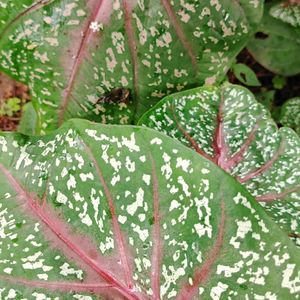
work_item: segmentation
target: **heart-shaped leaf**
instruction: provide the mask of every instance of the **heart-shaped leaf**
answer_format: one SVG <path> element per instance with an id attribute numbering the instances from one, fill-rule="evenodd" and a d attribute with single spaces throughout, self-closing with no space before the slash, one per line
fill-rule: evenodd
<path id="1" fill-rule="evenodd" d="M 141 119 L 140 123 L 163 132 L 189 146 L 231 174 L 246 187 L 251 194 L 259 201 L 273 218 L 289 235 L 300 243 L 300 140 L 296 133 L 288 128 L 278 128 L 263 105 L 257 102 L 253 95 L 247 89 L 234 85 L 226 84 L 220 88 L 212 87 L 198 88 L 169 96 L 164 99 Z"/>
<path id="2" fill-rule="evenodd" d="M 238 80 L 244 84 L 248 86 L 261 86 L 261 84 L 258 79 L 255 73 L 251 68 L 244 64 L 240 63 L 237 63 L 233 65 L 232 68 L 233 73 Z"/>
<path id="3" fill-rule="evenodd" d="M 37 130 L 42 134 L 55 128 L 65 120 L 71 117 L 83 117 L 105 123 L 130 123 L 148 109 L 166 94 L 206 82 L 211 83 L 221 81 L 235 57 L 243 47 L 262 16 L 263 0 L 251 1 L 204 0 L 195 2 L 160 0 L 90 0 L 36 0 L 1 0 L 0 21 L 0 68 L 11 75 L 29 85 L 38 117 Z"/>
<path id="4" fill-rule="evenodd" d="M 270 8 L 274 4 L 272 2 L 265 4 L 265 12 L 262 21 L 254 38 L 248 43 L 247 48 L 251 54 L 261 65 L 275 73 L 287 76 L 295 75 L 300 73 L 300 27 L 295 27 L 282 21 L 277 19 L 270 15 Z"/>
<path id="5" fill-rule="evenodd" d="M 0 293 L 1 299 L 95 299 L 200 299 L 240 299 L 269 298 L 284 299 L 299 298 L 299 251 L 265 213 L 243 186 L 215 165 L 169 137 L 150 129 L 138 127 L 94 125 L 86 121 L 78 120 L 67 123 L 58 131 L 44 138 L 28 137 L 18 134 L 0 134 L 0 141 L 0 244 Z"/>

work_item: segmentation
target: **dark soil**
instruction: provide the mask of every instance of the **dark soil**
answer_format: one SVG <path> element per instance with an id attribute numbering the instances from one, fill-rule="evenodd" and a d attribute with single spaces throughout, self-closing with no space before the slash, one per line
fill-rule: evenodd
<path id="1" fill-rule="evenodd" d="M 10 78 L 4 74 L 0 72 L 0 106 L 6 101 L 11 98 L 18 97 L 21 101 L 20 105 L 21 109 L 12 116 L 0 115 L 0 130 L 5 131 L 16 131 L 21 118 L 22 113 L 22 109 L 25 103 L 29 101 L 30 97 L 29 96 L 29 92 L 28 88 L 24 85 Z"/>

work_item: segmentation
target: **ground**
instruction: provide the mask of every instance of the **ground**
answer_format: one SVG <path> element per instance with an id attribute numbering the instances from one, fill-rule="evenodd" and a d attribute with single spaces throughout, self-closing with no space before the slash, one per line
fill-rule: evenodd
<path id="1" fill-rule="evenodd" d="M 30 97 L 29 96 L 29 92 L 28 88 L 24 85 L 20 83 L 15 81 L 4 74 L 0 72 L 0 109 L 6 103 L 8 103 L 8 100 L 15 97 L 20 99 L 20 108 L 16 111 L 13 110 L 12 116 L 0 114 L 0 130 L 7 131 L 13 131 L 17 130 L 18 125 L 20 121 L 22 113 L 22 109 L 25 103 L 29 101 Z"/>

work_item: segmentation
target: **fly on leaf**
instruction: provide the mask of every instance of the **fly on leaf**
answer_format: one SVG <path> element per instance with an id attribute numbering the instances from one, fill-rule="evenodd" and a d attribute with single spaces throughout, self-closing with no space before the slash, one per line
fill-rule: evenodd
<path id="1" fill-rule="evenodd" d="M 97 100 L 96 104 L 101 103 L 128 103 L 128 101 L 130 97 L 130 90 L 125 88 L 117 88 L 108 92 L 103 95 Z"/>

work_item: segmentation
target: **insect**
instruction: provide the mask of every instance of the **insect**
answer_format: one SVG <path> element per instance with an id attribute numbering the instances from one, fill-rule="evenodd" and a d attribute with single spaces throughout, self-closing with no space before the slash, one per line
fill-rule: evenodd
<path id="1" fill-rule="evenodd" d="M 101 103 L 127 103 L 130 97 L 130 90 L 125 88 L 116 88 L 114 89 L 100 97 L 97 101 L 96 104 Z"/>

